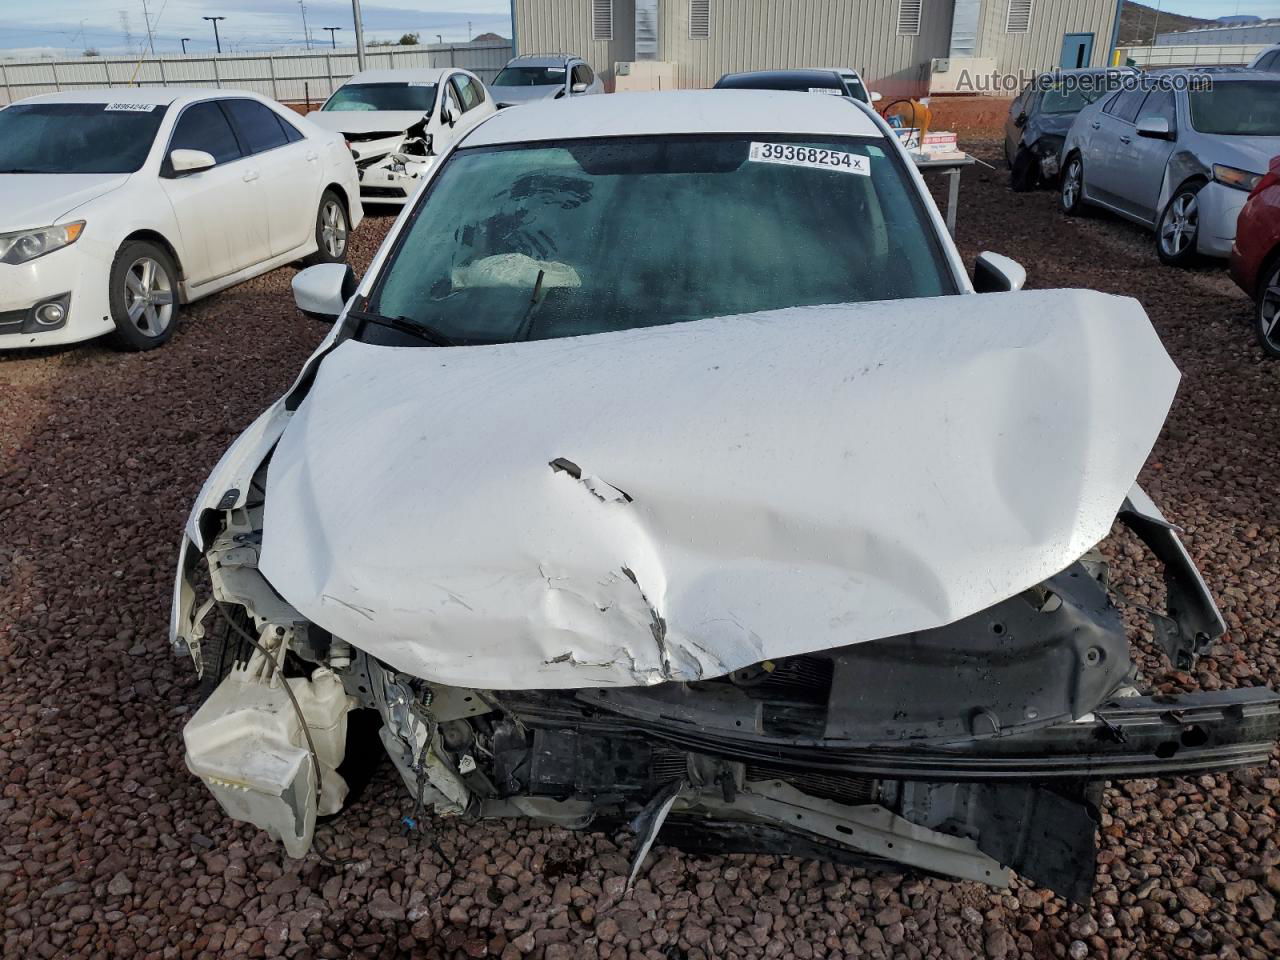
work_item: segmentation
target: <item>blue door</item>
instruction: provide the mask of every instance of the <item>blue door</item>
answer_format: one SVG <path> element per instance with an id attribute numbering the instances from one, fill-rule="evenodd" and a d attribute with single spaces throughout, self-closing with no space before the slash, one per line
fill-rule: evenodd
<path id="1" fill-rule="evenodd" d="M 1094 37 L 1094 33 L 1069 33 L 1064 35 L 1061 51 L 1060 67 L 1064 69 L 1076 69 L 1090 66 Z"/>

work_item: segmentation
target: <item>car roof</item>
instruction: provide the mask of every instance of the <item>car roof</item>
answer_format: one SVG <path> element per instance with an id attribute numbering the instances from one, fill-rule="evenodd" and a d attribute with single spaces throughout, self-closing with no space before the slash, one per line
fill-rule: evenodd
<path id="1" fill-rule="evenodd" d="M 818 96 L 792 91 L 722 89 L 618 93 L 609 96 L 576 98 L 570 101 L 544 101 L 498 112 L 475 128 L 462 144 L 466 147 L 594 137 L 646 136 L 717 133 L 884 137 L 867 110 L 847 98 Z"/>
<path id="2" fill-rule="evenodd" d="M 851 72 L 848 68 L 796 68 L 791 69 L 748 71 L 727 74 L 723 76 L 721 80 L 748 78 L 767 80 L 791 80 L 795 81 L 810 80 L 822 80 L 830 82 L 834 81 L 836 73 Z"/>
<path id="3" fill-rule="evenodd" d="M 252 91 L 229 88 L 191 87 L 131 87 L 91 88 L 36 95 L 17 102 L 106 103 L 140 103 L 168 105 L 221 96 L 246 96 L 258 99 L 267 99 Z"/>
<path id="4" fill-rule="evenodd" d="M 568 54 L 529 54 L 515 57 L 508 61 L 507 66 L 555 66 L 581 60 L 579 56 Z"/>
<path id="5" fill-rule="evenodd" d="M 382 69 L 368 70 L 357 73 L 343 84 L 413 82 L 425 82 L 438 83 L 450 73 L 456 72 L 457 68 L 407 68 L 405 69 Z"/>

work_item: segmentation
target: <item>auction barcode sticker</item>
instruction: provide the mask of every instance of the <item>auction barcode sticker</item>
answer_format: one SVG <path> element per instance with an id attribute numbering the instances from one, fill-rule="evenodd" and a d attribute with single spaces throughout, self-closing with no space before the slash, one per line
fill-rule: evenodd
<path id="1" fill-rule="evenodd" d="M 144 103 L 107 103 L 103 109 L 108 112 L 150 112 L 154 110 L 157 105 Z"/>
<path id="2" fill-rule="evenodd" d="M 751 142 L 748 160 L 755 162 L 772 163 L 870 176 L 869 160 L 866 156 L 824 148 L 816 148 L 790 144 Z"/>

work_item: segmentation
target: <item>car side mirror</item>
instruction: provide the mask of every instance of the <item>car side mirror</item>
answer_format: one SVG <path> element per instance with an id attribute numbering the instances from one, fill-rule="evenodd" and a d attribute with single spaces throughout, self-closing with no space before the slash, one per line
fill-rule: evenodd
<path id="1" fill-rule="evenodd" d="M 586 92 L 588 86 L 586 83 L 578 82 L 571 85 L 571 92 L 574 94 L 581 94 Z"/>
<path id="2" fill-rule="evenodd" d="M 207 152 L 199 150 L 178 148 L 171 151 L 169 155 L 170 163 L 175 175 L 193 173 L 212 168 L 216 165 L 216 158 Z"/>
<path id="3" fill-rule="evenodd" d="M 321 321 L 332 322 L 339 317 L 358 285 L 354 272 L 348 264 L 338 263 L 326 263 L 304 268 L 293 277 L 292 284 L 295 302 L 299 310 L 307 316 Z"/>
<path id="4" fill-rule="evenodd" d="M 442 105 L 440 112 L 440 119 L 442 123 L 453 126 L 455 122 L 455 118 L 452 110 L 446 105 Z"/>
<path id="5" fill-rule="evenodd" d="M 1136 128 L 1138 135 L 1147 138 L 1167 140 L 1172 139 L 1172 134 L 1170 124 L 1167 118 L 1161 117 L 1148 116 L 1139 119 Z"/>
<path id="6" fill-rule="evenodd" d="M 882 94 L 880 92 L 872 91 L 870 94 L 870 102 L 874 103 L 881 102 L 883 98 Z"/>
<path id="7" fill-rule="evenodd" d="M 1026 271 L 1020 264 L 1010 258 L 989 251 L 980 253 L 976 259 L 973 274 L 973 283 L 975 291 L 979 293 L 996 292 L 1008 292 L 1022 289 L 1026 279 Z"/>

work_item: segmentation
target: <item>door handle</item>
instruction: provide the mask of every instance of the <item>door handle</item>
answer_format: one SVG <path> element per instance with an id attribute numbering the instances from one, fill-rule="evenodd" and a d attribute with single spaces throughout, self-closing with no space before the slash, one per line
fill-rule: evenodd
<path id="1" fill-rule="evenodd" d="M 254 181 L 259 178 L 259 172 L 255 170 L 251 170 L 244 173 L 242 179 L 246 183 Z"/>
<path id="2" fill-rule="evenodd" d="M 318 154 L 314 151 L 308 151 L 305 155 L 305 159 L 309 162 L 314 162 L 318 160 Z"/>
<path id="3" fill-rule="evenodd" d="M 1131 138 L 1128 136 L 1121 136 L 1119 141 L 1123 144 L 1127 144 L 1131 143 Z"/>
<path id="4" fill-rule="evenodd" d="M 1100 121 L 1095 121 L 1091 123 L 1091 128 L 1096 130 L 1100 128 Z"/>

